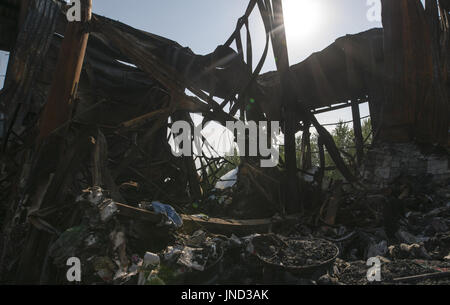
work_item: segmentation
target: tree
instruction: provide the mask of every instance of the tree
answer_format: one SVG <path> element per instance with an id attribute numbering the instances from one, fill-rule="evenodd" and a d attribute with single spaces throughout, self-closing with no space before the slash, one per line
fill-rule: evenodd
<path id="1" fill-rule="evenodd" d="M 341 120 L 340 120 L 333 131 L 331 133 L 336 144 L 347 164 L 351 167 L 356 169 L 356 150 L 354 140 L 354 130 L 348 124 Z M 325 150 L 325 167 L 331 169 L 325 172 L 326 177 L 336 179 L 343 179 L 342 175 L 333 167 L 335 166 L 330 155 Z M 318 139 L 318 135 L 315 131 L 311 136 L 311 140 L 312 162 L 313 166 L 318 167 L 320 163 L 319 156 Z M 365 145 L 365 153 L 367 152 L 367 148 L 372 142 L 372 128 L 370 118 L 363 121 L 362 127 L 363 139 L 366 140 Z M 297 145 L 298 154 L 301 154 L 300 147 L 301 140 L 298 138 Z"/>
<path id="2" fill-rule="evenodd" d="M 212 162 L 210 166 L 206 169 L 208 177 L 208 183 L 211 185 L 225 174 L 239 166 L 240 162 L 240 158 L 236 149 L 234 151 L 234 155 L 232 156 L 228 156 L 224 157 L 224 160 Z M 215 175 L 212 174 L 215 173 Z"/>

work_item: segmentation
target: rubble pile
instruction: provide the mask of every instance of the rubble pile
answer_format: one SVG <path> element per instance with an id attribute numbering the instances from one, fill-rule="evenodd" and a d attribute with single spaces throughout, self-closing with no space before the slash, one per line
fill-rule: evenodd
<path id="1" fill-rule="evenodd" d="M 173 41 L 92 13 L 92 1 L 84 1 L 81 22 L 67 21 L 68 2 L 60 0 L 29 0 L 10 7 L 16 40 L 0 38 L 0 48 L 8 47 L 10 55 L 4 89 L 0 91 L 0 184 L 0 283 L 39 284 L 68 284 L 68 262 L 81 262 L 82 284 L 156 285 L 163 284 L 356 284 L 395 283 L 450 284 L 450 181 L 448 139 L 447 53 L 449 40 L 448 10 L 437 1 L 427 1 L 427 12 L 419 1 L 383 1 L 383 28 L 342 37 L 298 64 L 290 66 L 281 0 L 251 1 L 229 39 L 209 54 L 199 55 Z M 355 155 L 342 146 L 316 118 L 319 113 L 351 107 Z M 238 165 L 219 155 L 200 132 L 210 122 L 216 122 L 233 133 L 240 152 Z M 249 16 L 259 10 L 267 42 L 257 65 L 253 57 Z M 369 103 L 372 133 L 364 140 L 359 105 Z M 261 74 L 271 45 L 277 71 Z M 270 167 L 265 167 L 267 144 L 278 151 Z M 266 135 L 238 129 L 251 123 Z M 244 25 L 247 31 L 246 52 L 242 46 Z M 193 113 L 202 118 L 201 125 L 194 124 Z M 235 168 L 222 176 L 225 164 Z M 374 141 L 366 154 L 365 149 L 371 135 Z M 315 128 L 317 140 L 312 142 L 311 127 Z M 0 17 L 0 33 L 6 32 Z M 283 146 L 276 143 L 283 133 Z M 297 133 L 303 133 L 297 148 Z M 313 160 L 312 143 L 318 156 Z M 185 134 L 187 141 L 177 143 Z"/>
<path id="2" fill-rule="evenodd" d="M 450 187 L 446 185 L 407 176 L 400 178 L 376 194 L 359 189 L 343 186 L 335 223 L 330 225 L 320 221 L 315 223 L 310 216 L 300 217 L 294 227 L 273 227 L 274 233 L 242 236 L 210 233 L 206 228 L 194 229 L 184 224 L 179 214 L 171 207 L 158 202 L 136 205 L 162 216 L 158 223 L 141 222 L 121 214 L 120 205 L 107 197 L 108 193 L 100 188 L 90 188 L 76 198 L 76 204 L 83 213 L 80 224 L 63 232 L 49 249 L 49 259 L 54 269 L 59 270 L 60 278 L 64 282 L 66 257 L 79 257 L 84 271 L 83 284 L 138 284 L 142 285 L 195 283 L 200 284 L 268 284 L 370 284 L 367 277 L 368 268 L 367 261 L 372 258 L 379 258 L 382 283 L 419 284 L 450 284 Z M 221 205 L 225 199 L 216 189 L 206 201 L 208 205 Z M 144 234 L 151 234 L 151 242 L 145 241 Z M 193 216 L 209 219 L 206 214 Z M 231 187 L 226 194 L 233 196 Z M 224 199 L 214 201 L 213 196 Z"/>
<path id="3" fill-rule="evenodd" d="M 376 192 L 360 191 L 348 193 L 342 196 L 337 214 L 335 226 L 325 228 L 324 234 L 338 245 L 341 251 L 340 258 L 337 262 L 336 276 L 341 282 L 351 284 L 367 283 L 367 278 L 359 276 L 367 271 L 366 263 L 369 258 L 380 257 L 383 266 L 381 274 L 386 274 L 386 281 L 407 276 L 437 272 L 447 272 L 449 267 L 448 255 L 450 251 L 449 237 L 450 211 L 450 181 L 439 183 L 433 182 L 432 177 L 402 176 L 395 180 L 387 187 Z M 441 279 L 439 283 L 449 283 L 448 275 L 446 279 Z M 360 269 L 359 273 L 354 271 Z"/>

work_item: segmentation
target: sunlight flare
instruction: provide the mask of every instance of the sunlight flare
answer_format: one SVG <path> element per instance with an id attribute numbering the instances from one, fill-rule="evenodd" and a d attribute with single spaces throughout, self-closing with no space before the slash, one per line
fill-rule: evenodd
<path id="1" fill-rule="evenodd" d="M 286 33 L 288 43 L 295 43 L 313 38 L 315 34 L 317 34 L 319 30 L 321 22 L 321 18 L 320 14 L 322 10 L 318 1 L 310 0 L 283 0 L 283 8 Z"/>

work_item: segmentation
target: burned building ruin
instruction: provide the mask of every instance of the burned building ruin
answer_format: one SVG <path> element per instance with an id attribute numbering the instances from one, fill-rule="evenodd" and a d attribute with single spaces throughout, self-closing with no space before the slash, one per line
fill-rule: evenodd
<path id="1" fill-rule="evenodd" d="M 142 281 L 134 255 L 162 251 L 171 257 L 177 248 L 173 246 L 183 240 L 184 246 L 177 264 L 192 249 L 217 245 L 219 253 L 211 265 L 184 264 L 194 275 L 187 272 L 183 280 L 189 283 L 202 272 L 207 283 L 234 283 L 236 274 L 212 277 L 206 271 L 235 258 L 230 253 L 237 247 L 247 247 L 250 234 L 268 234 L 270 242 L 284 247 L 277 234 L 325 238 L 340 250 L 329 264 L 357 270 L 359 261 L 374 256 L 390 256 L 390 264 L 408 264 L 410 259 L 419 257 L 435 264 L 420 271 L 405 273 L 403 277 L 430 273 L 430 268 L 449 268 L 450 242 L 449 86 L 450 82 L 449 14 L 450 0 L 426 0 L 424 7 L 419 0 L 382 1 L 383 27 L 339 38 L 323 50 L 294 65 L 288 61 L 281 0 L 251 0 L 228 40 L 211 54 L 199 55 L 171 40 L 92 13 L 92 0 L 82 0 L 82 22 L 69 22 L 66 17 L 67 2 L 52 0 L 5 0 L 0 5 L 0 49 L 10 53 L 4 87 L 0 92 L 1 155 L 0 164 L 0 216 L 2 228 L 0 244 L 0 283 L 47 284 L 64 283 L 64 259 L 78 255 L 93 275 L 83 283 Z M 210 151 L 215 149 L 204 140 L 201 148 L 209 154 L 175 157 L 171 150 L 171 124 L 178 120 L 187 121 L 194 128 L 193 113 L 202 115 L 203 123 L 215 122 L 225 126 L 227 121 L 280 122 L 284 138 L 282 163 L 274 168 L 259 167 L 261 156 L 241 157 L 234 185 L 224 190 L 215 189 L 220 169 L 230 161 Z M 352 109 L 355 152 L 353 165 L 348 163 L 328 130 L 317 121 L 316 114 L 344 108 Z M 261 58 L 253 59 L 248 17 L 258 13 L 264 24 L 266 43 Z M 362 133 L 359 104 L 368 102 L 373 140 L 369 146 Z M 329 155 L 343 180 L 326 179 L 325 153 Z M 270 47 L 274 50 L 277 71 L 260 73 Z M 319 167 L 311 164 L 311 128 L 317 132 Z M 305 278 L 323 282 L 324 268 L 290 280 L 297 283 Z M 345 283 L 360 283 L 343 272 L 329 278 Z M 245 276 L 264 283 L 264 278 L 249 271 Z M 300 151 L 295 142 L 299 131 L 303 134 Z M 393 274 L 391 281 L 411 281 Z M 241 31 L 247 34 L 245 52 Z"/>

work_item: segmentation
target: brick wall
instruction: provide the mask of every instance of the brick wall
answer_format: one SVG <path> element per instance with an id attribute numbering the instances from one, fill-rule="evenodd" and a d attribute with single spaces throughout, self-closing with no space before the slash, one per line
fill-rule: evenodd
<path id="1" fill-rule="evenodd" d="M 429 174 L 433 175 L 433 181 L 438 183 L 447 181 L 450 177 L 449 160 L 450 158 L 448 154 L 423 154 L 415 144 L 408 143 L 404 144 L 383 144 L 373 148 L 367 153 L 364 163 L 360 171 L 361 175 L 366 183 L 384 186 L 402 174 L 416 176 Z"/>

